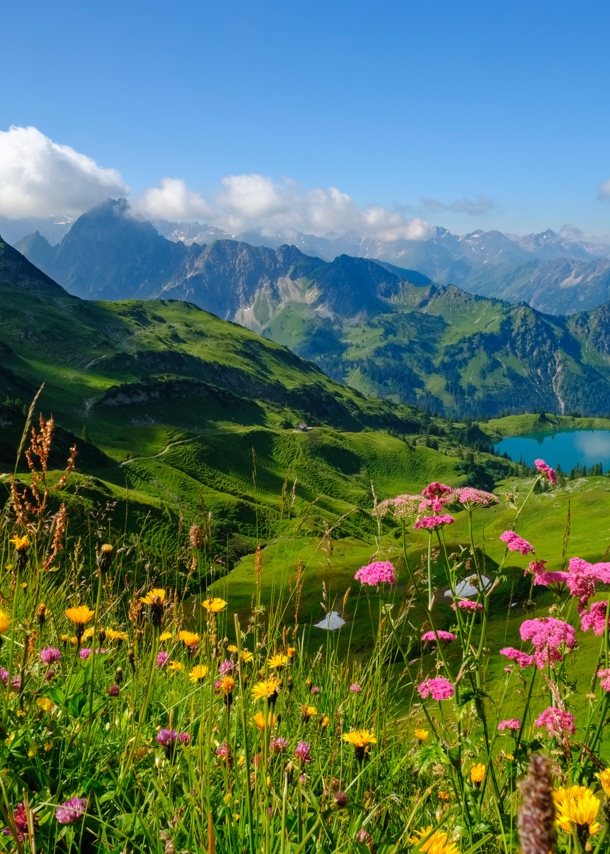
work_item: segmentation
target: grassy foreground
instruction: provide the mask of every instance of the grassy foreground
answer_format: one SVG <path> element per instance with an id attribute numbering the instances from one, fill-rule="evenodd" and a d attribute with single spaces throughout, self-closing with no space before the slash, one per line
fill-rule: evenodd
<path id="1" fill-rule="evenodd" d="M 480 490 L 431 484 L 421 493 L 376 504 L 370 522 L 377 530 L 377 546 L 349 539 L 336 541 L 330 528 L 317 544 L 296 551 L 296 539 L 277 541 L 195 600 L 177 591 L 171 570 L 132 553 L 128 541 L 104 542 L 102 532 L 67 542 L 68 506 L 50 501 L 59 484 L 46 478 L 52 431 L 43 421 L 28 450 L 32 470 L 27 486 L 15 480 L 4 518 L 0 578 L 0 811 L 3 821 L 0 850 L 24 852 L 238 852 L 274 854 L 423 851 L 432 854 L 534 852 L 527 830 L 533 822 L 546 852 L 607 851 L 610 777 L 605 725 L 610 694 L 610 650 L 607 613 L 608 581 L 605 488 L 593 483 L 561 493 L 543 490 L 544 475 L 514 484 L 506 501 Z M 337 633 L 311 628 L 315 589 L 325 609 L 341 611 L 349 622 Z M 200 525 L 190 532 L 192 573 L 205 557 L 205 532 Z M 529 539 L 550 564 L 533 563 Z M 147 575 L 139 586 L 132 581 L 136 561 Z M 517 787 L 535 755 L 537 759 L 524 788 Z M 580 513 L 567 517 L 567 495 Z"/>

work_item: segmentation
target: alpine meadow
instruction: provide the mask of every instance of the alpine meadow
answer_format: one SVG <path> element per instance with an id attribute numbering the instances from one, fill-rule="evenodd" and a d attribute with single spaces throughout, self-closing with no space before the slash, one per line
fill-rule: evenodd
<path id="1" fill-rule="evenodd" d="M 610 65 L 600 46 L 610 25 L 608 4 L 439 3 L 248 3 L 46 4 L 33 0 L 26 13 L 16 4 L 3 11 L 0 200 L 0 854 L 609 854 L 610 836 L 610 172 L 608 157 Z"/>

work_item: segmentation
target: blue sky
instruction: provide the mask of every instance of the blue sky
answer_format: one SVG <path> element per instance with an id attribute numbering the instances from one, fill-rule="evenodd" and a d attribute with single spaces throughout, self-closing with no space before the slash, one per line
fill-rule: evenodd
<path id="1" fill-rule="evenodd" d="M 103 3 L 63 1 L 4 5 L 2 26 L 0 131 L 28 127 L 118 173 L 134 199 L 164 179 L 181 179 L 192 195 L 182 212 L 199 214 L 222 209 L 226 219 L 232 187 L 221 183 L 228 176 L 255 174 L 270 179 L 287 208 L 314 188 L 336 187 L 358 207 L 381 206 L 408 219 L 415 217 L 462 232 L 482 227 L 522 233 L 571 223 L 589 233 L 610 234 L 610 198 L 600 199 L 597 186 L 610 178 L 610 5 L 606 2 L 409 2 L 332 2 L 218 2 L 111 0 Z M 265 204 L 249 203 L 242 193 L 231 214 L 249 214 L 251 223 L 266 216 Z M 151 210 L 162 212 L 165 196 L 158 195 Z M 248 193 L 272 191 L 253 183 Z M 182 211 L 174 196 L 170 212 Z"/>

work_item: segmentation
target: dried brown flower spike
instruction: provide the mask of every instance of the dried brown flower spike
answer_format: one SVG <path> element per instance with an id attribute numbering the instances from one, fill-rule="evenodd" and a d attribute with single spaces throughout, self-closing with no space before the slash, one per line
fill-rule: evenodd
<path id="1" fill-rule="evenodd" d="M 523 799 L 519 808 L 518 821 L 518 833 L 522 854 L 554 854 L 557 837 L 555 819 L 555 809 L 552 793 L 553 784 L 550 772 L 548 758 L 536 754 L 531 757 L 527 776 L 518 784 Z"/>

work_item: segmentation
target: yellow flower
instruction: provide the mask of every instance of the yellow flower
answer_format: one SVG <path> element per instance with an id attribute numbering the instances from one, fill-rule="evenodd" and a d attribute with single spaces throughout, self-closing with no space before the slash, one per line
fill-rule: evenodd
<path id="1" fill-rule="evenodd" d="M 293 659 L 296 653 L 296 648 L 290 646 L 287 650 L 287 654 L 288 658 Z"/>
<path id="2" fill-rule="evenodd" d="M 509 753 L 505 754 L 505 759 L 508 761 L 513 761 L 514 759 L 514 755 Z"/>
<path id="3" fill-rule="evenodd" d="M 49 698 L 43 697 L 39 697 L 36 699 L 36 703 L 39 707 L 41 709 L 46 712 L 50 712 L 54 707 L 54 702 Z"/>
<path id="4" fill-rule="evenodd" d="M 171 675 L 175 675 L 178 671 L 179 672 L 183 670 L 183 666 L 182 662 L 171 660 L 168 666 L 168 669 L 171 673 Z"/>
<path id="5" fill-rule="evenodd" d="M 280 669 L 286 666 L 288 660 L 288 656 L 283 654 L 276 654 L 269 659 L 268 664 L 269 667 L 275 669 Z"/>
<path id="6" fill-rule="evenodd" d="M 247 663 L 253 660 L 254 656 L 254 654 L 248 650 L 244 650 L 243 652 L 242 650 L 242 660 L 246 663 Z"/>
<path id="7" fill-rule="evenodd" d="M 32 745 L 28 750 L 28 757 L 31 758 L 35 757 L 37 753 L 37 747 L 36 745 Z"/>
<path id="8" fill-rule="evenodd" d="M 0 609 L 0 633 L 5 632 L 8 628 L 10 624 L 10 619 L 8 613 Z"/>
<path id="9" fill-rule="evenodd" d="M 119 631 L 111 629 L 106 629 L 105 633 L 106 635 L 106 640 L 111 641 L 115 640 L 122 641 L 127 641 L 128 637 L 127 633 L 123 631 Z"/>
<path id="10" fill-rule="evenodd" d="M 303 705 L 301 708 L 301 713 L 304 719 L 307 720 L 312 717 L 318 714 L 316 709 L 312 706 Z"/>
<path id="11" fill-rule="evenodd" d="M 156 588 L 151 591 L 145 596 L 140 599 L 143 604 L 150 605 L 162 605 L 164 602 L 166 593 L 164 588 Z"/>
<path id="12" fill-rule="evenodd" d="M 227 647 L 227 651 L 230 653 L 234 654 L 238 653 L 238 648 L 237 646 L 233 644 L 229 644 Z"/>
<path id="13" fill-rule="evenodd" d="M 26 551 L 30 544 L 29 536 L 28 538 L 27 534 L 23 536 L 16 535 L 11 538 L 10 541 L 15 547 L 15 550 L 20 553 Z"/>
<path id="14" fill-rule="evenodd" d="M 599 831 L 599 824 L 596 820 L 600 806 L 600 801 L 591 790 L 584 786 L 572 786 L 567 788 L 561 787 L 553 791 L 553 796 L 557 812 L 556 821 L 560 828 L 571 834 L 576 828 L 578 839 L 582 838 L 582 830 L 586 828 L 590 837 Z"/>
<path id="15" fill-rule="evenodd" d="M 164 642 L 168 640 L 172 639 L 172 633 L 167 631 L 164 632 L 160 634 L 159 640 L 160 642 Z"/>
<path id="16" fill-rule="evenodd" d="M 210 612 L 214 613 L 218 613 L 222 611 L 227 606 L 227 602 L 220 598 L 214 597 L 216 598 L 209 598 L 203 601 L 202 604 L 203 607 Z"/>
<path id="17" fill-rule="evenodd" d="M 610 796 L 610 769 L 607 769 L 596 775 L 599 779 L 603 789 L 604 793 L 608 796 Z"/>
<path id="18" fill-rule="evenodd" d="M 330 718 L 329 717 L 325 715 L 321 720 L 320 722 L 320 726 L 324 728 L 328 726 L 330 722 Z"/>
<path id="19" fill-rule="evenodd" d="M 485 776 L 486 770 L 486 766 L 480 763 L 476 763 L 471 767 L 470 772 L 471 781 L 476 785 L 479 785 L 483 780 Z"/>
<path id="20" fill-rule="evenodd" d="M 228 695 L 232 693 L 235 687 L 235 680 L 230 676 L 224 676 L 221 681 L 220 687 L 224 694 Z"/>
<path id="21" fill-rule="evenodd" d="M 94 617 L 94 613 L 87 605 L 80 605 L 82 606 L 68 608 L 65 612 L 67 618 L 72 622 L 80 626 L 84 625 Z"/>
<path id="22" fill-rule="evenodd" d="M 276 715 L 270 712 L 267 716 L 267 722 L 265 723 L 265 715 L 261 712 L 257 712 L 254 716 L 253 720 L 257 728 L 262 731 L 266 728 L 266 723 L 267 723 L 267 726 L 272 727 L 276 724 L 277 719 Z"/>
<path id="23" fill-rule="evenodd" d="M 281 680 L 277 680 L 273 676 L 268 679 L 260 682 L 254 685 L 252 689 L 252 698 L 255 700 L 270 699 L 276 696 L 282 683 Z"/>
<path id="24" fill-rule="evenodd" d="M 459 854 L 459 851 L 455 843 L 449 842 L 449 838 L 446 832 L 439 830 L 433 831 L 432 825 L 415 831 L 415 835 L 410 837 L 408 841 L 412 844 L 419 844 L 418 850 L 427 854 Z"/>
<path id="25" fill-rule="evenodd" d="M 415 738 L 420 742 L 424 742 L 429 736 L 429 732 L 424 729 L 419 728 L 414 731 Z"/>
<path id="26" fill-rule="evenodd" d="M 451 797 L 450 794 L 444 791 L 440 791 L 439 790 L 438 795 L 439 800 L 448 801 L 449 801 Z"/>
<path id="27" fill-rule="evenodd" d="M 53 742 L 51 741 L 44 743 L 44 748 L 45 752 L 50 752 L 53 748 Z"/>
<path id="28" fill-rule="evenodd" d="M 92 627 L 88 627 L 84 632 L 82 636 L 82 640 L 85 641 L 93 637 L 94 633 L 94 628 Z"/>
<path id="29" fill-rule="evenodd" d="M 199 634 L 195 633 L 185 630 L 181 630 L 178 635 L 179 639 L 189 648 L 196 646 L 199 642 L 200 638 Z"/>
<path id="30" fill-rule="evenodd" d="M 354 747 L 362 749 L 371 744 L 376 744 L 377 740 L 376 736 L 368 730 L 364 729 L 362 730 L 354 730 L 343 735 L 343 740 L 348 743 L 352 744 Z"/>
<path id="31" fill-rule="evenodd" d="M 208 672 L 208 667 L 204 665 L 197 665 L 190 670 L 189 679 L 192 683 L 201 683 L 205 678 Z"/>

